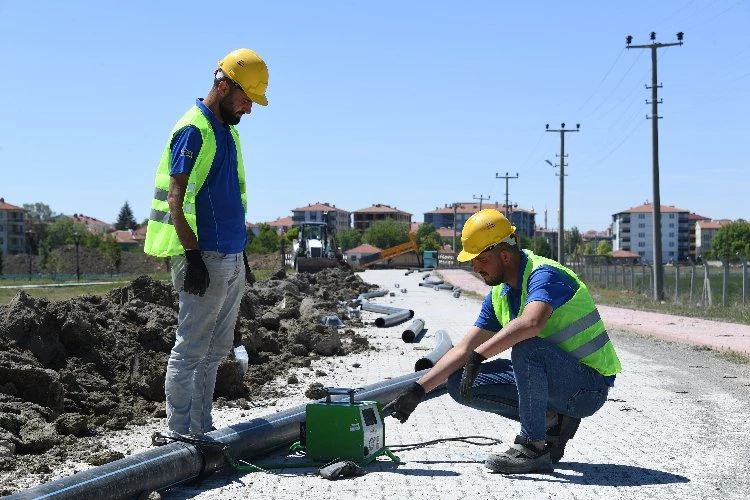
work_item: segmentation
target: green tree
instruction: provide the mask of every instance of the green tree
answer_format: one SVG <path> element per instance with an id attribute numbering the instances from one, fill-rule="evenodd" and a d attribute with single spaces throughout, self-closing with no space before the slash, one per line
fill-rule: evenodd
<path id="1" fill-rule="evenodd" d="M 138 228 L 138 225 L 127 200 L 120 210 L 114 227 L 118 230 L 134 230 Z"/>
<path id="2" fill-rule="evenodd" d="M 442 245 L 442 239 L 432 223 L 422 223 L 419 227 L 415 235 L 418 246 L 420 251 L 431 251 L 440 249 Z"/>
<path id="3" fill-rule="evenodd" d="M 275 229 L 269 225 L 263 223 L 259 225 L 259 234 L 248 244 L 247 249 L 248 253 L 257 254 L 268 254 L 278 252 L 280 248 L 280 239 Z"/>
<path id="4" fill-rule="evenodd" d="M 534 242 L 534 246 L 533 250 L 535 254 L 545 257 L 550 258 L 552 257 L 552 250 L 550 245 L 546 238 L 540 235 L 535 238 Z"/>
<path id="5" fill-rule="evenodd" d="M 49 206 L 45 204 L 40 202 L 29 204 L 23 204 L 22 206 L 27 212 L 27 217 L 28 217 L 37 221 L 45 222 L 49 222 L 56 214 L 51 210 Z"/>
<path id="6" fill-rule="evenodd" d="M 584 254 L 589 255 L 591 255 L 595 253 L 595 251 L 593 243 L 589 241 L 584 245 L 583 250 Z"/>
<path id="7" fill-rule="evenodd" d="M 364 242 L 382 249 L 386 249 L 399 244 L 409 241 L 409 226 L 405 223 L 395 221 L 389 218 L 384 220 L 374 222 L 364 233 L 362 238 Z"/>
<path id="8" fill-rule="evenodd" d="M 707 257 L 711 259 L 719 259 L 738 262 L 739 256 L 750 257 L 750 223 L 743 220 L 739 220 L 724 225 L 719 229 L 711 241 L 711 245 L 710 249 L 707 253 Z"/>
<path id="9" fill-rule="evenodd" d="M 300 227 L 299 226 L 295 226 L 285 233 L 284 238 L 290 243 L 297 239 L 299 235 L 299 231 Z"/>
<path id="10" fill-rule="evenodd" d="M 521 233 L 517 233 L 518 237 L 518 240 L 519 248 L 524 249 L 531 249 L 533 252 L 533 243 L 532 239 Z"/>
<path id="11" fill-rule="evenodd" d="M 582 238 L 580 232 L 576 226 L 573 226 L 569 231 L 565 233 L 565 251 L 570 257 L 575 259 L 580 255 L 582 248 Z"/>
<path id="12" fill-rule="evenodd" d="M 362 243 L 362 231 L 355 228 L 351 228 L 346 230 L 338 232 L 336 236 L 336 239 L 341 248 L 341 251 L 344 252 L 350 249 L 354 248 L 358 246 Z"/>
<path id="13" fill-rule="evenodd" d="M 598 245 L 597 248 L 597 254 L 600 255 L 605 255 L 611 252 L 612 250 L 612 245 L 608 242 L 604 240 L 601 240 Z"/>
<path id="14" fill-rule="evenodd" d="M 99 241 L 97 247 L 102 253 L 106 259 L 110 267 L 111 273 L 118 272 L 121 264 L 121 249 L 115 238 L 111 235 L 104 235 Z"/>

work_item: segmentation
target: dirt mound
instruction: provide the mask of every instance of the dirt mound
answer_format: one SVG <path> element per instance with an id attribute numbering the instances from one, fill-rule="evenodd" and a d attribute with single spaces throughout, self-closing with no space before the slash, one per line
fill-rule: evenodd
<path id="1" fill-rule="evenodd" d="M 11 470 L 29 465 L 23 459 L 33 454 L 41 454 L 46 464 L 66 456 L 77 438 L 91 435 L 101 429 L 121 429 L 130 424 L 139 425 L 151 417 L 164 417 L 164 382 L 166 366 L 177 328 L 177 295 L 171 285 L 142 275 L 124 287 L 115 289 L 103 296 L 85 295 L 57 302 L 34 298 L 21 291 L 7 306 L 0 306 L 0 469 Z M 244 377 L 232 353 L 220 364 L 215 396 L 241 403 L 247 398 L 273 398 L 275 393 L 264 384 L 283 375 L 293 366 L 309 366 L 314 357 L 342 355 L 370 348 L 366 339 L 349 330 L 321 324 L 322 316 L 337 315 L 351 326 L 360 320 L 346 318 L 346 302 L 373 288 L 348 270 L 336 268 L 313 274 L 297 274 L 287 277 L 281 269 L 270 279 L 246 286 L 235 331 L 235 345 L 244 344 L 250 359 L 250 366 Z"/>

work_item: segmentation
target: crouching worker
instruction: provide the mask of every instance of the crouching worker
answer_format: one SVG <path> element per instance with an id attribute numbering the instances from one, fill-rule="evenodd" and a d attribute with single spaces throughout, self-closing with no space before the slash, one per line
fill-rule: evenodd
<path id="1" fill-rule="evenodd" d="M 575 434 L 582 418 L 590 416 L 602 407 L 621 365 L 588 289 L 573 271 L 554 261 L 519 249 L 515 228 L 498 210 L 486 209 L 473 214 L 465 223 L 461 237 L 463 249 L 458 256 L 460 262 L 473 261 L 473 268 L 492 289 L 483 302 L 479 317 L 461 341 L 443 356 L 434 367 L 384 408 L 384 413 L 405 422 L 427 393 L 447 380 L 449 394 L 459 403 L 484 411 L 495 413 L 520 422 L 520 432 L 507 452 L 488 456 L 484 464 L 493 471 L 507 474 L 547 471 L 563 457 L 566 444 Z M 510 359 L 489 359 L 511 348 Z"/>

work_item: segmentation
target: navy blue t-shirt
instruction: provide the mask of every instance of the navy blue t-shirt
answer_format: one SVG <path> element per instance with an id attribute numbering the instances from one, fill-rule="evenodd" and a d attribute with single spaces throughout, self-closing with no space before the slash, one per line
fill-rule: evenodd
<path id="1" fill-rule="evenodd" d="M 545 302 L 552 306 L 553 311 L 572 298 L 578 288 L 578 282 L 567 274 L 551 266 L 543 265 L 531 272 L 529 279 L 527 300 L 525 305 L 535 301 Z M 492 291 L 484 299 L 478 318 L 473 325 L 483 329 L 494 332 L 499 331 L 502 327 L 495 313 L 492 303 Z M 512 288 L 504 283 L 502 295 L 507 295 L 511 311 L 511 319 L 516 318 L 520 309 L 521 295 L 521 290 Z M 519 269 L 518 283 L 522 283 L 524 270 L 528 260 L 526 253 L 522 251 Z"/>
<path id="2" fill-rule="evenodd" d="M 230 254 L 241 253 L 246 245 L 245 212 L 242 202 L 237 169 L 237 153 L 233 137 L 228 125 L 222 125 L 211 110 L 205 106 L 201 99 L 197 99 L 196 104 L 212 126 L 216 140 L 217 148 L 209 173 L 196 198 L 197 237 L 200 249 L 206 251 L 214 251 Z M 190 175 L 202 145 L 202 138 L 200 132 L 196 127 L 189 125 L 176 132 L 171 144 L 172 161 L 169 175 L 181 174 Z"/>

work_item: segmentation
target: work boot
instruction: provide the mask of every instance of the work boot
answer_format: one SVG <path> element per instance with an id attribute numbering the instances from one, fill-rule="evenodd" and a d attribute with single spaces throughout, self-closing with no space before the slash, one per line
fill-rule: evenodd
<path id="1" fill-rule="evenodd" d="M 582 419 L 560 414 L 558 416 L 558 423 L 547 431 L 546 441 L 550 449 L 551 463 L 558 463 L 563 456 L 566 444 L 575 434 Z"/>
<path id="2" fill-rule="evenodd" d="M 485 462 L 485 466 L 494 472 L 506 474 L 539 472 L 552 470 L 552 465 L 550 457 L 550 446 L 545 446 L 544 450 L 539 450 L 530 443 L 527 438 L 519 435 L 515 439 L 514 443 L 507 451 L 502 454 L 497 454 L 489 455 Z"/>

